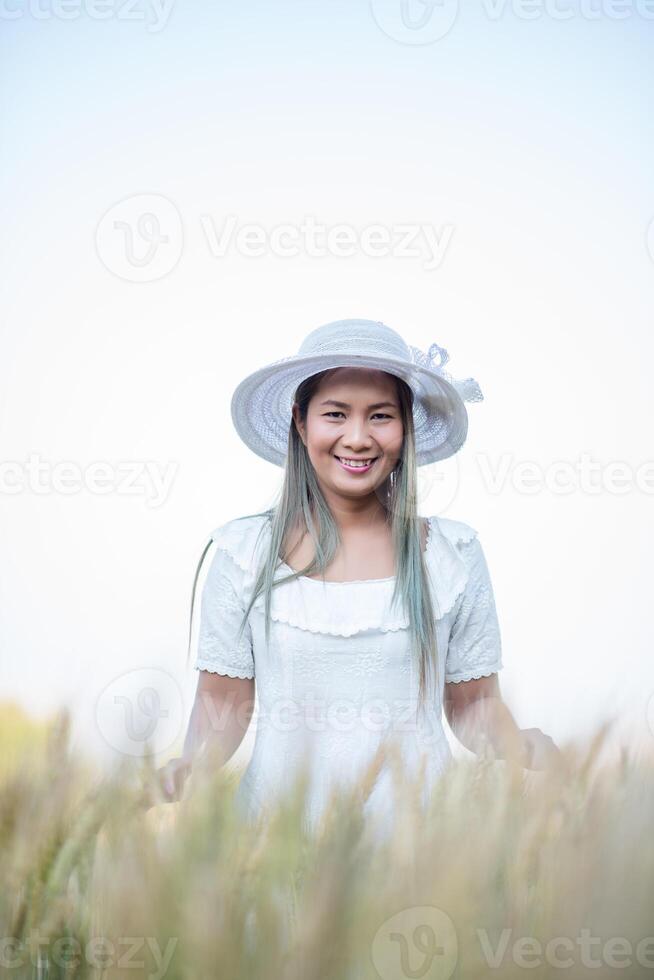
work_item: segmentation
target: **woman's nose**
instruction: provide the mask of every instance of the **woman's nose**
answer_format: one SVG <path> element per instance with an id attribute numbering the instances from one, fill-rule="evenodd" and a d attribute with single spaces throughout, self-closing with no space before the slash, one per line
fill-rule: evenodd
<path id="1" fill-rule="evenodd" d="M 366 428 L 365 424 L 354 424 L 343 437 L 343 444 L 354 449 L 370 447 L 372 445 L 372 441 Z"/>

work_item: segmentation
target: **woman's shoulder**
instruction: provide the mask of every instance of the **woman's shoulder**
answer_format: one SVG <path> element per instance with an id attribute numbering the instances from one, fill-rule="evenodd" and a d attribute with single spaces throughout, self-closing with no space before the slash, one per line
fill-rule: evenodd
<path id="1" fill-rule="evenodd" d="M 265 539 L 270 529 L 271 514 L 269 510 L 233 518 L 216 527 L 211 534 L 211 538 L 218 546 L 234 555 L 246 555 L 250 557 L 261 541 Z M 477 529 L 463 521 L 431 514 L 427 519 L 429 523 L 430 540 L 440 535 L 455 545 L 469 542 L 478 536 Z"/>
<path id="2" fill-rule="evenodd" d="M 271 516 L 270 510 L 233 518 L 215 527 L 211 534 L 211 539 L 218 549 L 230 555 L 236 565 L 245 570 L 251 569 L 253 561 L 270 538 Z M 463 521 L 431 514 L 427 519 L 429 523 L 428 552 L 441 552 L 446 542 L 453 546 L 457 552 L 470 551 L 462 546 L 478 540 L 477 528 Z"/>
<path id="3" fill-rule="evenodd" d="M 478 533 L 474 527 L 463 521 L 450 518 L 446 518 L 436 515 L 429 516 L 430 527 L 434 529 L 444 537 L 451 543 L 458 546 L 469 542 L 476 538 Z"/>
<path id="4" fill-rule="evenodd" d="M 268 511 L 233 518 L 214 528 L 211 534 L 211 538 L 219 550 L 227 553 L 239 567 L 245 570 L 250 568 L 253 556 L 268 530 L 270 515 Z"/>
<path id="5" fill-rule="evenodd" d="M 484 556 L 477 529 L 464 521 L 436 516 L 430 516 L 431 535 L 428 550 L 430 568 L 435 569 L 434 585 L 441 614 L 453 609 L 458 598 L 465 590 L 469 582 L 483 566 Z"/>
<path id="6" fill-rule="evenodd" d="M 269 523 L 271 515 L 270 511 L 262 511 L 233 518 L 217 526 L 212 533 L 212 536 L 231 535 L 239 536 L 250 533 L 255 529 L 259 529 Z"/>

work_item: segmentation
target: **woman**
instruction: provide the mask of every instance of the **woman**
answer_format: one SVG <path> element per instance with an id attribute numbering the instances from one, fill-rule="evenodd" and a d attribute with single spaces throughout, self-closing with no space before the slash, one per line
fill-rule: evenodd
<path id="1" fill-rule="evenodd" d="M 380 322 L 347 319 L 322 326 L 307 335 L 297 355 L 270 364 L 243 379 L 232 396 L 232 417 L 239 435 L 255 453 L 285 469 L 278 503 L 268 511 L 228 521 L 211 535 L 216 548 L 203 591 L 196 668 L 201 672 L 183 752 L 160 771 L 165 799 L 179 799 L 185 780 L 206 742 L 216 751 L 218 765 L 229 759 L 243 738 L 252 713 L 256 680 L 259 710 L 253 755 L 236 793 L 245 815 L 257 816 L 282 796 L 302 773 L 308 780 L 306 824 L 315 827 L 336 784 L 357 786 L 379 750 L 392 745 L 405 773 L 413 777 L 421 766 L 425 798 L 453 758 L 442 726 L 442 711 L 463 745 L 478 753 L 490 746 L 496 758 L 511 758 L 532 769 L 544 768 L 560 755 L 552 740 L 538 729 L 520 730 L 501 697 L 497 674 L 502 667 L 500 634 L 488 567 L 475 529 L 460 521 L 417 515 L 417 467 L 455 454 L 465 442 L 468 421 L 464 401 L 482 400 L 475 380 L 456 381 L 442 369 L 449 355 L 434 343 L 427 356 Z M 365 802 L 366 812 L 392 816 L 394 783 L 391 764 L 381 765 Z"/>

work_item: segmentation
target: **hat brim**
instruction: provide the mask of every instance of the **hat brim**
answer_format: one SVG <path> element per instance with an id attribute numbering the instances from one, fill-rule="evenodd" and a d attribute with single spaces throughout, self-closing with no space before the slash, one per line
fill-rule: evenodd
<path id="1" fill-rule="evenodd" d="M 412 388 L 414 395 L 414 420 L 416 451 L 416 464 L 420 466 L 449 457 L 459 450 L 467 438 L 468 416 L 464 401 L 454 387 L 445 379 L 418 364 L 383 356 L 322 354 L 286 358 L 263 367 L 250 374 L 239 383 L 231 398 L 231 417 L 238 435 L 255 454 L 280 467 L 285 465 L 294 393 L 301 382 L 314 374 L 337 367 L 363 367 L 381 370 L 401 378 Z"/>

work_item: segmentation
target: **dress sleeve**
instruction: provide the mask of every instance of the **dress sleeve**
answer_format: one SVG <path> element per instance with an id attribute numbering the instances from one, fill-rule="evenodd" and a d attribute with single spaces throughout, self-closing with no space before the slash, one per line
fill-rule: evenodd
<path id="1" fill-rule="evenodd" d="M 491 580 L 482 546 L 476 536 L 460 546 L 462 556 L 468 568 L 468 577 L 451 632 L 445 663 L 445 683 L 465 681 L 491 675 L 503 668 L 501 637 Z"/>
<path id="2" fill-rule="evenodd" d="M 241 678 L 254 678 L 255 670 L 251 630 L 248 620 L 240 637 L 239 630 L 245 611 L 245 607 L 238 592 L 233 560 L 227 552 L 218 547 L 211 562 L 202 593 L 199 634 L 195 669 Z"/>

